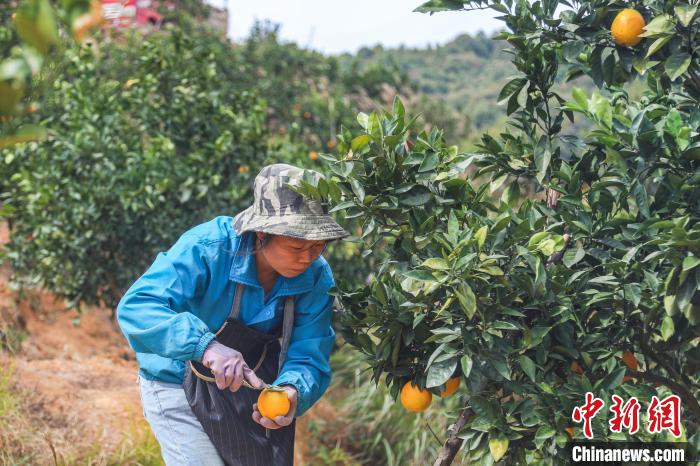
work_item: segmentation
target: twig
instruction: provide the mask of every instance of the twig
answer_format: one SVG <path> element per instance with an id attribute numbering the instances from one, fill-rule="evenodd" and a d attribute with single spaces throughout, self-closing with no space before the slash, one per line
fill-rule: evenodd
<path id="1" fill-rule="evenodd" d="M 439 445 L 442 445 L 443 442 L 442 442 L 433 430 L 430 425 L 427 419 L 424 419 L 426 427 L 427 427 L 432 434 L 435 439 Z"/>
<path id="2" fill-rule="evenodd" d="M 700 405 L 694 395 L 685 387 L 676 382 L 659 375 L 646 371 L 642 372 L 628 369 L 629 375 L 645 380 L 662 384 L 679 394 L 683 402 L 689 409 L 696 419 L 696 420 L 700 421 Z"/>
<path id="3" fill-rule="evenodd" d="M 47 442 L 48 443 L 51 450 L 55 466 L 58 466 L 57 454 L 54 446 L 48 434 L 44 436 L 44 437 Z"/>

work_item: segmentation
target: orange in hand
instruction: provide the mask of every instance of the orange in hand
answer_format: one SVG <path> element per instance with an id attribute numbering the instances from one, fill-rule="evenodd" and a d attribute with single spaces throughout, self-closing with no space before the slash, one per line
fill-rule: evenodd
<path id="1" fill-rule="evenodd" d="M 286 390 L 280 387 L 273 387 L 262 390 L 258 398 L 257 405 L 259 411 L 261 415 L 269 419 L 273 420 L 278 416 L 286 416 L 290 409 L 290 402 L 288 398 Z"/>

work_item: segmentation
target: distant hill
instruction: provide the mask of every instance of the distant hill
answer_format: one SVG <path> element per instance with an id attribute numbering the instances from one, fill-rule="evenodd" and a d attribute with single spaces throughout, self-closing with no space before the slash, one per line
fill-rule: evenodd
<path id="1" fill-rule="evenodd" d="M 396 67 L 411 80 L 414 91 L 428 99 L 442 101 L 448 114 L 437 112 L 425 112 L 423 104 L 420 110 L 427 114 L 425 119 L 445 128 L 449 138 L 461 143 L 472 142 L 486 131 L 503 129 L 506 119 L 506 105 L 497 105 L 497 98 L 502 87 L 518 73 L 510 61 L 511 55 L 507 52 L 509 45 L 504 41 L 498 41 L 480 31 L 477 35 L 462 34 L 446 44 L 424 48 L 385 48 L 380 45 L 360 49 L 355 55 L 344 54 L 337 57 L 342 66 L 362 69 L 379 64 Z M 576 86 L 592 91 L 594 85 L 588 77 L 581 77 L 571 82 L 558 85 L 554 87 L 563 98 L 570 99 L 572 88 Z M 460 121 L 461 125 L 449 124 L 452 119 Z M 441 107 L 439 102 L 433 106 Z"/>
<path id="2" fill-rule="evenodd" d="M 452 109 L 468 117 L 470 125 L 473 129 L 479 129 L 495 123 L 504 111 L 494 108 L 496 98 L 500 89 L 514 70 L 508 55 L 502 51 L 502 46 L 483 33 L 473 36 L 464 34 L 441 46 L 424 48 L 411 48 L 401 47 L 387 50 L 380 45 L 370 48 L 361 48 L 355 56 L 346 54 L 340 57 L 342 63 L 349 65 L 354 61 L 359 62 L 361 66 L 376 63 L 382 63 L 388 66 L 396 65 L 413 80 L 419 93 L 444 99 Z"/>

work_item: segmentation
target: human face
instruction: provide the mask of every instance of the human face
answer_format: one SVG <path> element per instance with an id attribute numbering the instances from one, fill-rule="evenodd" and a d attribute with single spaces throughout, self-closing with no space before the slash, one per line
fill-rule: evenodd
<path id="1" fill-rule="evenodd" d="M 275 235 L 263 247 L 261 251 L 268 263 L 277 273 L 288 278 L 296 276 L 304 272 L 312 262 L 316 259 L 324 252 L 327 242 L 324 240 L 307 240 L 294 238 L 285 236 Z M 264 239 L 264 234 L 258 233 L 258 239 Z"/>

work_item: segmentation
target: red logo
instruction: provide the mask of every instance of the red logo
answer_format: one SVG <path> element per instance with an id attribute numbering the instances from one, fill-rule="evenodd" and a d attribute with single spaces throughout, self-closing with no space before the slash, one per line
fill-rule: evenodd
<path id="1" fill-rule="evenodd" d="M 658 396 L 652 396 L 652 400 L 647 411 L 649 422 L 647 427 L 648 433 L 659 433 L 665 430 L 669 430 L 675 438 L 681 437 L 680 424 L 680 398 L 676 395 L 670 395 L 659 402 Z"/>
<path id="2" fill-rule="evenodd" d="M 581 407 L 575 407 L 572 414 L 572 418 L 576 423 L 583 421 L 584 423 L 584 433 L 585 437 L 591 439 L 593 438 L 591 422 L 597 413 L 604 407 L 604 400 L 595 397 L 591 392 L 587 392 L 585 396 L 586 398 L 586 404 Z"/>

